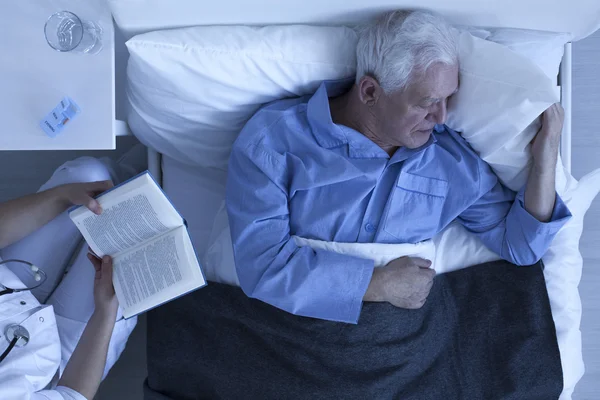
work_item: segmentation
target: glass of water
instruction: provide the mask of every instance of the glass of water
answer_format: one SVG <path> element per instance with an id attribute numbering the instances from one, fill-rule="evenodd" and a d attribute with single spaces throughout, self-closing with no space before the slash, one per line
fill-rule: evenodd
<path id="1" fill-rule="evenodd" d="M 76 15 L 68 11 L 62 11 L 54 14 L 48 18 L 44 29 L 47 42 L 54 49 L 61 52 L 75 52 L 89 54 L 96 54 L 100 52 L 102 48 L 102 30 L 99 25 L 91 21 L 83 21 Z"/>

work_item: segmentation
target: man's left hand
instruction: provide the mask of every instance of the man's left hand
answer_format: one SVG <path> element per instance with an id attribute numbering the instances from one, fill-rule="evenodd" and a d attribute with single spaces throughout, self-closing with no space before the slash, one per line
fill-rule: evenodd
<path id="1" fill-rule="evenodd" d="M 532 154 L 535 166 L 540 172 L 550 170 L 552 171 L 556 165 L 564 119 L 564 111 L 562 107 L 559 103 L 555 103 L 546 110 L 542 115 L 542 126 L 532 142 Z"/>

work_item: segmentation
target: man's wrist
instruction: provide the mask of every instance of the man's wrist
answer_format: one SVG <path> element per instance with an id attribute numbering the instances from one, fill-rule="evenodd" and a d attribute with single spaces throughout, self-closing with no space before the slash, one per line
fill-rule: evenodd
<path id="1" fill-rule="evenodd" d="M 383 291 L 383 286 L 385 279 L 385 268 L 374 268 L 372 276 L 363 300 L 369 302 L 381 302 L 385 301 L 385 297 Z"/>
<path id="2" fill-rule="evenodd" d="M 534 160 L 532 169 L 532 173 L 536 175 L 541 177 L 546 176 L 550 176 L 555 177 L 556 171 L 557 157 L 556 159 L 539 163 Z"/>

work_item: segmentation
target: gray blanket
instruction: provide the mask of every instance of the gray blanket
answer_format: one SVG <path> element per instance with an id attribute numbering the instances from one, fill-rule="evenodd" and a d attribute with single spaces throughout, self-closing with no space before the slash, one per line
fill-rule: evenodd
<path id="1" fill-rule="evenodd" d="M 294 316 L 259 301 L 247 298 L 239 288 L 213 283 L 198 291 L 150 312 L 148 318 L 148 377 L 145 387 L 145 399 L 374 399 L 431 400 L 558 399 L 562 389 L 562 373 L 557 341 L 541 264 L 530 267 L 517 267 L 505 262 L 496 262 L 476 266 L 437 277 L 426 305 L 421 310 L 402 310 L 388 304 L 365 303 L 357 326 Z"/>

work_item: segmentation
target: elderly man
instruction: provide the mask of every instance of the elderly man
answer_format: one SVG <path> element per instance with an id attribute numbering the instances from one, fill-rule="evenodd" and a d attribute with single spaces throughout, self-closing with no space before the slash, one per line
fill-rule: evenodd
<path id="1" fill-rule="evenodd" d="M 371 243 L 414 243 L 431 238 L 456 219 L 503 258 L 518 265 L 530 265 L 539 260 L 570 213 L 555 192 L 554 179 L 562 121 L 562 109 L 556 104 L 544 113 L 543 125 L 532 147 L 534 163 L 527 185 L 517 194 L 504 188 L 490 169 L 457 133 L 445 126 L 447 101 L 458 89 L 458 48 L 455 30 L 440 17 L 427 12 L 391 12 L 360 30 L 357 51 L 357 74 L 354 82 L 324 82 L 313 96 L 275 102 L 261 109 L 243 129 L 231 155 L 227 188 L 227 202 L 237 271 L 241 286 L 246 294 L 297 315 L 353 323 L 357 322 L 363 301 L 389 302 L 397 307 L 418 308 L 424 304 L 435 274 L 427 260 L 403 257 L 375 270 L 372 261 L 296 245 L 291 235 L 328 241 Z"/>

